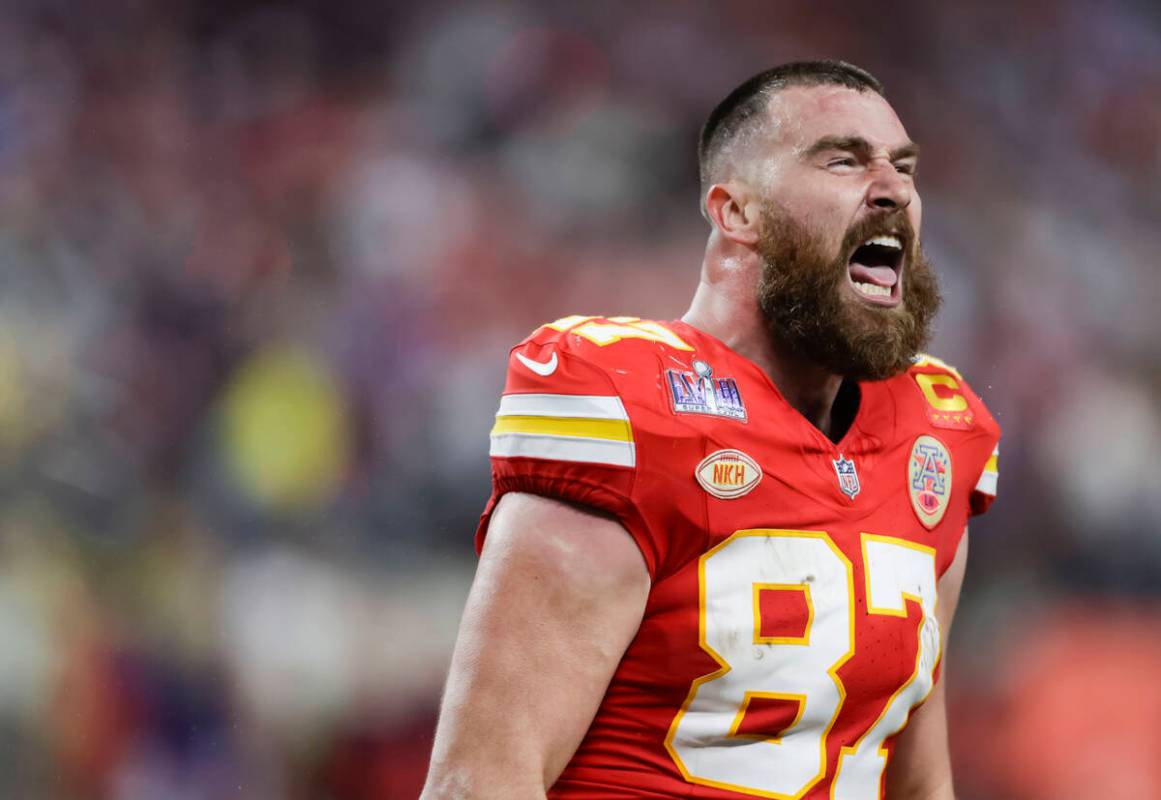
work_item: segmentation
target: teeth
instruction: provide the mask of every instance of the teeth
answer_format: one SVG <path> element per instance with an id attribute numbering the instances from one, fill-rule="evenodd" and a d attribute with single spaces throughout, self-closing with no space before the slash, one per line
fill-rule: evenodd
<path id="1" fill-rule="evenodd" d="M 891 294 L 891 288 L 863 282 L 852 282 L 857 290 L 866 295 L 870 296 L 889 297 Z"/>
<path id="2" fill-rule="evenodd" d="M 876 245 L 901 250 L 902 244 L 898 237 L 889 235 L 880 235 L 868 239 L 863 246 Z"/>

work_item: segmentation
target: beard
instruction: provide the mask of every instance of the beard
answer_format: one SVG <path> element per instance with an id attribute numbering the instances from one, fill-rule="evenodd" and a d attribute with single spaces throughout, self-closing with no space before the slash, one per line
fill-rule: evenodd
<path id="1" fill-rule="evenodd" d="M 828 371 L 852 380 L 884 380 L 905 370 L 930 339 L 931 323 L 942 301 L 934 271 L 923 255 L 905 212 L 900 209 L 865 219 L 848 230 L 838 254 L 827 253 L 819 239 L 788 214 L 768 205 L 764 211 L 764 233 L 756 249 L 764 262 L 758 292 L 758 303 L 766 318 L 772 339 Z M 861 302 L 852 287 L 847 290 L 849 261 L 855 250 L 873 235 L 897 231 L 905 241 L 900 305 L 886 308 Z"/>

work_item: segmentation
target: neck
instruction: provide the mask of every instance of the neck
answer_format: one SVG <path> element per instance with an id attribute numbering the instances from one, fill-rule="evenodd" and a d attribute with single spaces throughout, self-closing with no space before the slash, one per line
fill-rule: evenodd
<path id="1" fill-rule="evenodd" d="M 682 318 L 684 322 L 721 340 L 734 351 L 750 360 L 766 372 L 787 402 L 832 441 L 840 440 L 852 422 L 858 401 L 856 384 L 850 383 L 844 391 L 843 378 L 807 361 L 790 347 L 771 336 L 769 325 L 754 298 L 758 267 L 754 264 L 731 263 L 728 258 L 715 263 L 703 265 L 702 278 L 689 309 Z"/>
<path id="2" fill-rule="evenodd" d="M 784 345 L 772 344 L 775 356 L 770 364 L 764 368 L 789 404 L 793 407 L 833 442 L 839 441 L 849 428 L 858 405 L 858 391 L 856 382 L 845 382 L 842 377 L 829 372 L 807 361 Z"/>

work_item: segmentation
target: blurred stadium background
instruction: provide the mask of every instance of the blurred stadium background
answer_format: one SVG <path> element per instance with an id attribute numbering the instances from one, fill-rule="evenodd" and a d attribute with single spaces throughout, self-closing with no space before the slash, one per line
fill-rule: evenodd
<path id="1" fill-rule="evenodd" d="M 999 503 L 973 527 L 972 563 L 947 667 L 960 800 L 1161 799 L 1161 315 L 1161 191 L 1161 20 L 1153 2 L 958 3 L 554 2 L 85 2 L 3 0 L 0 28 L 0 796 L 7 798 L 414 798 L 423 779 L 440 686 L 475 561 L 470 539 L 488 489 L 487 438 L 508 348 L 541 322 L 574 312 L 679 317 L 694 287 L 706 229 L 698 214 L 693 145 L 703 115 L 737 81 L 773 62 L 838 55 L 876 72 L 926 156 L 921 174 L 927 247 L 943 276 L 948 301 L 933 352 L 961 367 L 1004 425 Z"/>

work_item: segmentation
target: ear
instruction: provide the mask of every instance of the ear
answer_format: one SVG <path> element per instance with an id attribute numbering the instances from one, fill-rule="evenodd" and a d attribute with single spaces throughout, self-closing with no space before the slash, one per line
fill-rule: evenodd
<path id="1" fill-rule="evenodd" d="M 723 236 L 732 241 L 742 244 L 752 246 L 758 242 L 761 234 L 760 227 L 761 220 L 760 207 L 740 183 L 731 182 L 714 184 L 709 189 L 705 198 L 706 214 L 709 220 Z"/>

